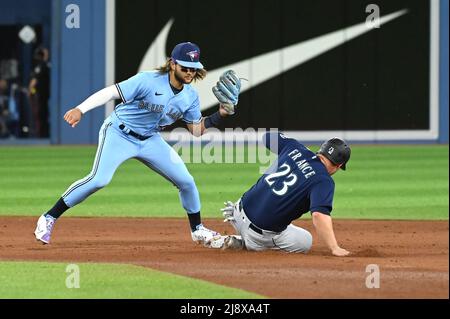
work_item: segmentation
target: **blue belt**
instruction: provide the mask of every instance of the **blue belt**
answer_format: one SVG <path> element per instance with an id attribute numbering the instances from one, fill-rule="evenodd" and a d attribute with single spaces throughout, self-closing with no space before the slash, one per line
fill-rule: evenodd
<path id="1" fill-rule="evenodd" d="M 147 139 L 151 137 L 152 136 L 143 136 L 135 132 L 130 129 L 126 128 L 127 127 L 123 124 L 120 124 L 119 127 L 123 132 L 132 136 L 142 141 Z"/>

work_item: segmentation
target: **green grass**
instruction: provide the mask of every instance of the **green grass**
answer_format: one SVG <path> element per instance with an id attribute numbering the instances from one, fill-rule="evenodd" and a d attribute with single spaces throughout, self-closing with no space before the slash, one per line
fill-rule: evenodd
<path id="1" fill-rule="evenodd" d="M 448 219 L 449 207 L 449 152 L 448 145 L 394 146 L 371 146 L 353 145 L 352 156 L 346 172 L 339 172 L 333 176 L 336 183 L 333 218 L 400 219 Z M 96 146 L 28 147 L 0 147 L 0 215 L 37 215 L 49 209 L 70 184 L 88 174 L 91 168 L 96 150 Z M 110 184 L 90 197 L 86 201 L 70 210 L 65 216 L 130 216 L 153 217 L 184 217 L 185 213 L 180 204 L 177 189 L 163 178 L 134 159 L 126 162 L 119 168 Z M 260 176 L 260 164 L 215 164 L 192 163 L 187 165 L 197 184 L 202 202 L 202 217 L 221 218 L 220 209 L 225 200 L 237 200 Z M 317 145 L 310 148 L 316 150 Z"/>
<path id="2" fill-rule="evenodd" d="M 70 288 L 66 286 L 73 287 L 77 282 L 74 277 L 75 273 L 73 268 L 67 268 L 69 264 L 65 263 L 21 262 L 0 262 L 0 298 L 15 299 L 44 299 L 67 298 L 73 299 L 82 298 L 113 299 L 120 298 L 125 299 L 129 298 L 138 299 L 193 299 L 264 298 L 263 296 L 198 280 L 130 265 L 78 263 L 79 271 L 79 288 Z"/>

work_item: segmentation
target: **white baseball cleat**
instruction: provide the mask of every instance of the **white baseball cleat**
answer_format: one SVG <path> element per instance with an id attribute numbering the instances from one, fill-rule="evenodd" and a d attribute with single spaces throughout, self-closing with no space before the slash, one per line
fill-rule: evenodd
<path id="1" fill-rule="evenodd" d="M 220 234 L 203 226 L 203 224 L 199 224 L 194 232 L 191 232 L 191 236 L 193 241 L 199 243 L 205 244 L 210 242 L 214 237 L 220 236 Z"/>
<path id="2" fill-rule="evenodd" d="M 210 241 L 206 243 L 205 242 L 205 247 L 217 249 L 219 249 L 223 248 L 225 239 L 229 236 L 216 236 Z"/>
<path id="3" fill-rule="evenodd" d="M 49 244 L 53 227 L 56 220 L 54 217 L 47 215 L 47 217 L 45 214 L 41 215 L 37 222 L 37 224 L 36 229 L 34 233 L 37 240 L 41 241 L 44 244 Z"/>
<path id="4" fill-rule="evenodd" d="M 209 242 L 205 246 L 210 248 L 221 249 L 225 250 L 228 249 L 239 250 L 244 248 L 244 244 L 241 236 L 235 235 L 232 235 L 228 236 L 219 236 L 215 237 Z"/>
<path id="5" fill-rule="evenodd" d="M 224 243 L 222 249 L 230 249 L 239 250 L 244 248 L 244 241 L 243 241 L 241 236 L 235 235 L 230 235 L 232 236 L 228 236 L 224 239 Z"/>

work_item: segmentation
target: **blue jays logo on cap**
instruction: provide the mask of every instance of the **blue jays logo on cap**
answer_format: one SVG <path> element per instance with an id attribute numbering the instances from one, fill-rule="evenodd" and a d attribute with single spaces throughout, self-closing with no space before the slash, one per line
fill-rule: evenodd
<path id="1" fill-rule="evenodd" d="M 172 52 L 171 57 L 174 61 L 182 66 L 191 68 L 202 69 L 203 67 L 199 60 L 200 58 L 200 51 L 199 47 L 195 44 L 190 42 L 184 42 L 176 45 Z"/>
<path id="2" fill-rule="evenodd" d="M 186 54 L 191 58 L 191 61 L 197 60 L 198 62 L 199 54 L 195 49 L 195 51 L 191 51 Z"/>

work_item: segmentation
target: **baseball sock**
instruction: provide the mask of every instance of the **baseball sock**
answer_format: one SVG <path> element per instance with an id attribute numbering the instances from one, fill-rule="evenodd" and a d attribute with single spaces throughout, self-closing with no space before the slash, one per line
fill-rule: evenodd
<path id="1" fill-rule="evenodd" d="M 49 215 L 55 218 L 55 219 L 60 217 L 65 211 L 69 209 L 69 207 L 67 206 L 62 198 L 60 198 L 56 203 L 46 214 L 47 215 Z"/>
<path id="2" fill-rule="evenodd" d="M 188 213 L 188 219 L 189 217 L 190 226 L 193 233 L 196 229 L 196 228 L 201 222 L 200 212 L 196 212 L 198 213 Z"/>

